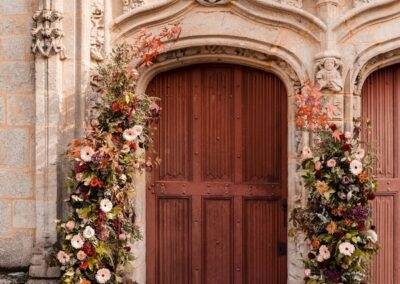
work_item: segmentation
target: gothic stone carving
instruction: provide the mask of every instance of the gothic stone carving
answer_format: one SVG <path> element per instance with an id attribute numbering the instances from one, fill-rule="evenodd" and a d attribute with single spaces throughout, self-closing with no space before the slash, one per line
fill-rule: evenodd
<path id="1" fill-rule="evenodd" d="M 92 0 L 91 5 L 91 22 L 92 24 L 90 36 L 90 46 L 91 44 L 90 51 L 91 59 L 98 61 L 104 61 L 104 53 L 103 49 L 104 45 L 104 4 L 103 0 Z"/>
<path id="2" fill-rule="evenodd" d="M 372 58 L 364 65 L 363 65 L 356 78 L 355 79 L 354 88 L 354 92 L 356 95 L 360 95 L 361 93 L 362 86 L 363 80 L 370 71 L 379 64 L 384 66 L 386 62 L 396 58 L 400 58 L 400 48 L 383 53 L 379 54 Z"/>
<path id="3" fill-rule="evenodd" d="M 63 17 L 61 13 L 57 10 L 43 9 L 35 12 L 33 16 L 34 26 L 32 29 L 32 35 L 33 39 L 32 46 L 32 52 L 35 54 L 40 54 L 46 58 L 50 56 L 52 52 L 56 54 L 60 54 L 60 59 L 65 59 L 65 49 L 62 43 L 63 32 L 60 26 L 60 22 Z"/>
<path id="4" fill-rule="evenodd" d="M 126 13 L 131 11 L 138 7 L 142 6 L 144 4 L 144 0 L 123 0 L 123 12 Z"/>
<path id="5" fill-rule="evenodd" d="M 276 67 L 277 69 L 281 70 L 289 77 L 292 87 L 296 93 L 301 87 L 301 83 L 297 74 L 293 68 L 285 61 L 275 56 L 266 54 L 248 49 L 235 47 L 223 46 L 207 45 L 209 46 L 202 46 L 186 48 L 175 50 L 170 51 L 166 53 L 160 55 L 156 60 L 156 62 L 161 62 L 174 59 L 179 60 L 182 58 L 186 57 L 202 55 L 226 55 L 237 56 L 262 61 Z"/>
<path id="6" fill-rule="evenodd" d="M 316 66 L 316 74 L 315 76 L 317 85 L 319 86 L 321 90 L 327 90 L 336 93 L 341 92 L 343 89 L 344 83 L 343 85 L 342 74 L 343 68 L 341 60 L 337 57 L 331 56 L 321 58 L 317 59 Z"/>
<path id="7" fill-rule="evenodd" d="M 302 8 L 303 4 L 302 5 L 302 0 L 280 0 L 280 3 L 296 7 L 297 8 Z"/>
<path id="8" fill-rule="evenodd" d="M 196 1 L 200 3 L 200 4 L 208 6 L 213 5 L 224 5 L 230 2 L 230 0 L 198 0 Z"/>

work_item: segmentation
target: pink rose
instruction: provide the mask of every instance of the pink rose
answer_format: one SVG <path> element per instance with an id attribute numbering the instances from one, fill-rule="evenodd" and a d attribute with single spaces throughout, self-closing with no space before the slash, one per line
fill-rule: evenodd
<path id="1" fill-rule="evenodd" d="M 336 165 L 336 161 L 333 159 L 331 159 L 327 161 L 327 166 L 331 168 L 335 167 Z"/>

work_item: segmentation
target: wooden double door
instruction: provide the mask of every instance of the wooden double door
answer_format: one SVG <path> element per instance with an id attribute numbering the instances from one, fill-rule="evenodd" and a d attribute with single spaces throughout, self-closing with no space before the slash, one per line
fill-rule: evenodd
<path id="1" fill-rule="evenodd" d="M 162 116 L 156 135 L 156 148 L 163 163 L 155 172 L 147 192 L 146 212 L 147 284 L 184 284 L 188 283 L 223 284 L 233 283 L 262 284 L 287 283 L 286 252 L 287 231 L 286 227 L 287 163 L 287 96 L 285 87 L 275 75 L 255 69 L 240 66 L 223 64 L 204 64 L 181 68 L 157 75 L 148 86 L 147 93 L 161 98 Z"/>

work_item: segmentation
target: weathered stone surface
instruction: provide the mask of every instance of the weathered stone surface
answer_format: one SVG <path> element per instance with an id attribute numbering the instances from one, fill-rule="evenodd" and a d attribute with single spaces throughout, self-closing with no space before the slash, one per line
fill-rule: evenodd
<path id="1" fill-rule="evenodd" d="M 0 124 L 3 124 L 5 120 L 5 111 L 4 96 L 0 96 Z"/>
<path id="2" fill-rule="evenodd" d="M 34 64 L 27 62 L 8 62 L 4 63 L 0 63 L 0 92 L 9 93 L 24 93 L 28 92 L 33 93 L 34 83 Z"/>
<path id="3" fill-rule="evenodd" d="M 10 202 L 5 200 L 1 200 L 0 203 L 0 235 L 6 235 L 9 233 L 11 226 L 11 204 Z"/>
<path id="4" fill-rule="evenodd" d="M 18 128 L 14 129 L 0 129 L 0 166 L 12 166 L 25 167 L 29 165 L 28 157 L 29 151 L 29 140 L 28 129 Z"/>
<path id="5" fill-rule="evenodd" d="M 16 232 L 12 237 L 8 238 L 0 239 L 0 267 L 6 268 L 21 267 L 26 267 L 29 265 L 32 252 L 34 239 L 32 235 L 27 232 Z"/>
<path id="6" fill-rule="evenodd" d="M 0 10 L 2 14 L 26 14 L 31 12 L 32 8 L 32 2 L 36 2 L 37 1 L 27 0 L 13 0 L 11 1 L 0 1 Z"/>
<path id="7" fill-rule="evenodd" d="M 59 280 L 55 280 L 49 279 L 50 280 L 40 279 L 31 279 L 29 280 L 28 280 L 27 284 L 57 284 L 61 282 Z"/>
<path id="8" fill-rule="evenodd" d="M 35 215 L 36 217 L 35 211 L 36 213 L 35 206 L 35 200 L 16 200 L 15 202 L 14 200 L 13 213 L 13 226 L 16 228 L 35 228 Z"/>
<path id="9" fill-rule="evenodd" d="M 7 99 L 7 123 L 11 125 L 31 125 L 34 121 L 35 112 L 34 105 L 34 97 L 29 95 L 30 96 L 17 96 L 9 95 Z"/>
<path id="10" fill-rule="evenodd" d="M 9 170 L 0 171 L 0 197 L 15 197 L 20 198 L 29 197 L 33 195 L 32 188 L 32 178 L 31 174 L 23 171 Z"/>
<path id="11" fill-rule="evenodd" d="M 2 36 L 15 35 L 25 35 L 29 33 L 32 20 L 26 18 L 26 15 L 1 15 L 1 10 L 0 13 L 0 35 Z"/>
<path id="12" fill-rule="evenodd" d="M 0 40 L 0 60 L 24 60 L 24 59 L 26 55 L 29 51 L 29 43 L 26 37 L 27 36 L 13 36 L 15 37 L 10 37 L 4 38 Z"/>

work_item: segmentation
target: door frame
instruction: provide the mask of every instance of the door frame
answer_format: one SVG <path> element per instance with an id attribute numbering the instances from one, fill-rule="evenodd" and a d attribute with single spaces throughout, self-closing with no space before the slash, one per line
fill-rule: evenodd
<path id="1" fill-rule="evenodd" d="M 296 178 L 298 158 L 298 151 L 302 146 L 303 141 L 307 141 L 304 133 L 296 131 L 294 119 L 295 107 L 295 103 L 294 96 L 306 79 L 297 75 L 306 73 L 295 69 L 290 63 L 278 57 L 269 55 L 253 50 L 244 49 L 239 47 L 234 47 L 222 46 L 216 51 L 206 47 L 193 46 L 186 49 L 178 53 L 172 50 L 163 55 L 161 55 L 157 62 L 142 73 L 137 86 L 138 93 L 144 93 L 149 83 L 157 74 L 180 67 L 202 63 L 227 63 L 246 66 L 258 69 L 274 74 L 281 80 L 285 87 L 288 98 L 287 101 L 287 118 L 288 124 L 286 129 L 287 153 L 286 179 L 286 189 L 283 194 L 288 202 L 286 206 L 288 214 L 286 220 L 289 225 L 288 216 L 292 208 L 301 205 L 302 201 L 301 193 L 303 188 Z M 138 242 L 135 246 L 135 250 L 137 258 L 134 264 L 134 276 L 140 283 L 145 283 L 146 272 L 146 192 L 148 188 L 146 175 L 138 175 L 135 181 L 137 194 L 136 193 L 135 205 L 137 212 L 136 224 L 140 226 L 144 236 L 143 240 Z M 302 240 L 298 239 L 287 238 L 287 250 L 286 275 L 288 275 L 288 271 L 302 273 L 302 266 L 299 248 L 303 244 Z"/>

